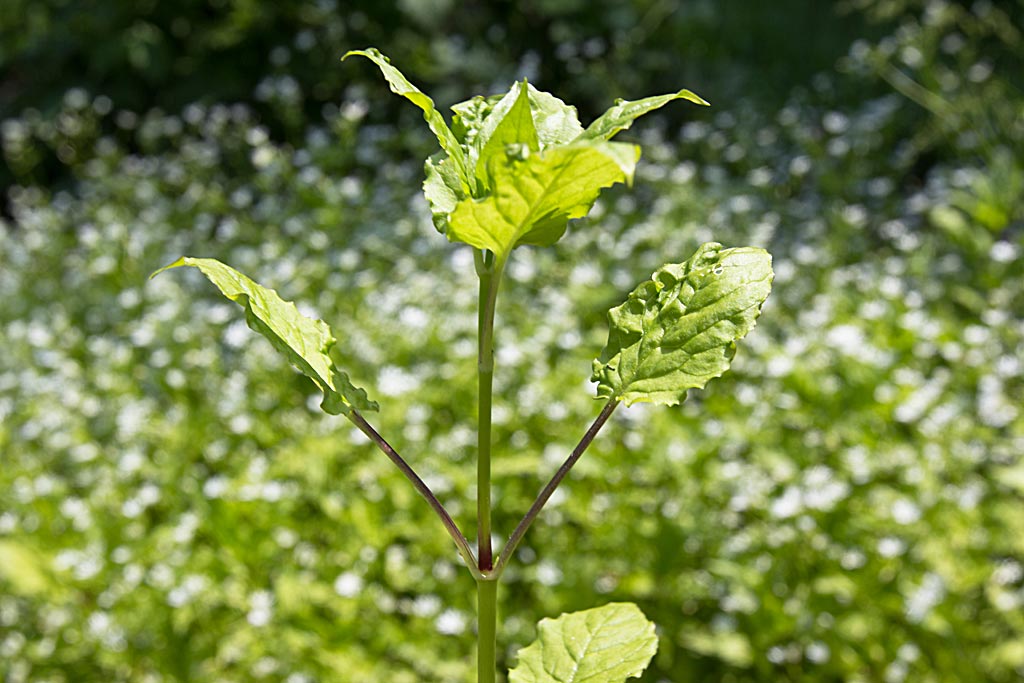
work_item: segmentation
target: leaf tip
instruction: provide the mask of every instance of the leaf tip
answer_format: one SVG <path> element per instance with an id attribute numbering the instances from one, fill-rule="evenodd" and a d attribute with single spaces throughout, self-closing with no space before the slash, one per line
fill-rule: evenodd
<path id="1" fill-rule="evenodd" d="M 154 271 L 148 276 L 147 280 L 151 280 L 160 274 L 168 270 L 187 265 L 186 257 L 181 257 L 175 261 L 160 268 Z"/>
<path id="2" fill-rule="evenodd" d="M 368 47 L 364 49 L 352 50 L 347 52 L 342 56 L 340 61 L 344 62 L 347 59 L 352 56 L 363 56 L 372 59 L 378 58 L 382 59 L 386 62 L 390 63 L 390 59 L 382 54 L 380 51 L 372 47 Z"/>
<path id="3" fill-rule="evenodd" d="M 710 102 L 709 102 L 697 94 L 687 89 L 683 89 L 676 93 L 678 97 L 686 100 L 701 106 L 711 106 Z"/>

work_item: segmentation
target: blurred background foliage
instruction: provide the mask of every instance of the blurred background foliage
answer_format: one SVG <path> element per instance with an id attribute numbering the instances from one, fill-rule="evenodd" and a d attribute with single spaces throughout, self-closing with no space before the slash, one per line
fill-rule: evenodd
<path id="1" fill-rule="evenodd" d="M 680 1 L 342 2 L 7 0 L 0 16 L 0 186 L 0 678 L 6 683 L 76 681 L 463 681 L 472 679 L 473 584 L 425 504 L 348 423 L 317 413 L 315 392 L 198 277 L 145 276 L 181 254 L 218 256 L 333 324 L 352 375 L 383 405 L 375 421 L 472 533 L 475 292 L 472 256 L 434 233 L 418 187 L 432 143 L 417 111 L 388 93 L 374 68 L 337 59 L 347 50 L 376 44 L 443 106 L 523 77 L 579 107 L 585 123 L 614 100 L 690 87 L 714 103 L 708 111 L 676 104 L 627 132 L 646 149 L 634 189 L 611 191 L 554 249 L 517 251 L 499 312 L 495 530 L 506 534 L 595 414 L 588 365 L 605 340 L 604 312 L 664 261 L 685 259 L 701 240 L 764 246 L 775 255 L 776 291 L 728 375 L 673 410 L 621 409 L 528 536 L 501 592 L 505 660 L 533 637 L 537 619 L 614 600 L 635 600 L 658 625 L 661 648 L 644 681 L 1009 682 L 1024 678 L 1024 266 L 1024 3 L 1019 0 Z"/>

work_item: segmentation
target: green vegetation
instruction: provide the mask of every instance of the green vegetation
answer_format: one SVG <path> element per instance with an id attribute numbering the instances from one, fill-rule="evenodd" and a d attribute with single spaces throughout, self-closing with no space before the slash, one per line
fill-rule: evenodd
<path id="1" fill-rule="evenodd" d="M 606 42 L 597 58 L 567 28 L 565 59 L 532 67 L 509 36 L 491 41 L 512 53 L 496 67 L 469 38 L 446 52 L 443 31 L 401 26 L 413 57 L 396 54 L 445 107 L 461 93 L 504 89 L 520 78 L 581 104 L 581 119 L 590 121 L 617 96 L 670 91 L 682 79 L 715 107 L 667 107 L 621 135 L 644 145 L 631 190 L 613 187 L 551 249 L 517 248 L 508 261 L 495 321 L 502 338 L 495 371 L 495 402 L 492 529 L 507 534 L 575 442 L 565 424 L 588 424 L 595 408 L 583 381 L 606 340 L 605 313 L 666 260 L 681 261 L 705 241 L 754 245 L 772 252 L 775 278 L 765 314 L 726 374 L 676 407 L 622 406 L 539 516 L 502 577 L 500 667 L 516 669 L 516 651 L 537 638 L 536 618 L 632 601 L 657 625 L 658 648 L 643 681 L 1017 681 L 1024 673 L 1024 440 L 1022 200 L 1020 3 L 886 1 L 853 3 L 869 28 L 849 49 L 834 68 L 817 60 L 818 76 L 763 83 L 774 99 L 705 82 L 691 44 L 732 46 L 728 31 L 661 43 L 601 32 L 599 12 L 578 25 Z M 418 161 L 434 144 L 414 107 L 391 108 L 378 82 L 340 57 L 347 48 L 389 40 L 326 36 L 308 53 L 287 41 L 291 62 L 266 68 L 277 41 L 249 43 L 242 13 L 231 20 L 238 43 L 266 61 L 215 60 L 245 83 L 229 95 L 188 94 L 158 110 L 124 101 L 99 80 L 24 98 L 0 123 L 8 182 L 0 244 L 0 677 L 6 681 L 471 681 L 474 588 L 447 536 L 391 463 L 357 430 L 317 409 L 324 396 L 245 326 L 236 308 L 199 276 L 145 278 L 183 253 L 215 255 L 335 327 L 352 381 L 382 403 L 378 424 L 465 530 L 475 518 L 474 431 L 478 283 L 470 251 L 438 240 Z M 90 74 L 100 63 L 88 52 L 125 44 L 106 32 L 74 56 Z M 694 3 L 656 28 L 699 27 Z M 745 65 L 733 84 L 755 82 L 770 53 Z M 616 81 L 617 58 L 628 53 L 636 81 Z M 301 73 L 302 101 L 290 101 L 283 76 Z M 776 42 L 799 43 L 780 8 Z M 301 56 L 315 54 L 325 68 L 308 70 Z M 75 73 L 39 66 L 40 78 Z M 570 10 L 549 23 L 576 24 Z M 317 101 L 306 83 L 329 88 Z M 571 548 L 571 559 L 541 551 Z"/>
<path id="2" fill-rule="evenodd" d="M 679 98 L 707 104 L 689 91 L 632 102 L 620 101 L 584 131 L 573 108 L 522 81 L 503 96 L 479 97 L 455 106 L 454 134 L 429 97 L 414 86 L 378 50 L 353 51 L 377 63 L 394 92 L 420 106 L 445 158 L 426 161 L 424 191 L 436 224 L 451 240 L 471 245 L 479 284 L 477 380 L 477 552 L 431 489 L 360 412 L 379 410 L 362 389 L 356 388 L 330 355 L 337 341 L 325 322 L 303 316 L 293 304 L 215 259 L 183 257 L 153 274 L 183 266 L 196 266 L 226 297 L 244 306 L 247 324 L 266 338 L 325 393 L 323 411 L 347 416 L 397 467 L 436 512 L 477 584 L 477 682 L 496 680 L 497 588 L 508 562 L 531 525 L 619 403 L 650 402 L 675 405 L 684 400 L 688 389 L 701 387 L 727 370 L 738 340 L 751 330 L 771 287 L 770 256 L 761 248 L 724 249 L 717 243 L 705 244 L 685 263 L 665 265 L 609 313 L 610 341 L 593 367 L 603 407 L 590 428 L 523 517 L 495 562 L 491 526 L 493 389 L 497 295 L 512 249 L 524 245 L 550 246 L 564 235 L 569 220 L 587 215 L 604 187 L 632 180 L 641 149 L 634 144 L 606 142 L 641 115 Z M 643 619 L 621 619 L 623 608 L 609 607 L 563 617 L 564 623 L 583 624 L 582 643 L 575 640 L 578 627 L 558 632 L 569 654 L 548 667 L 548 652 L 531 668 L 533 680 L 552 682 L 578 680 L 608 683 L 641 673 L 654 653 L 653 625 Z M 636 652 L 633 638 L 640 638 L 645 656 Z"/>

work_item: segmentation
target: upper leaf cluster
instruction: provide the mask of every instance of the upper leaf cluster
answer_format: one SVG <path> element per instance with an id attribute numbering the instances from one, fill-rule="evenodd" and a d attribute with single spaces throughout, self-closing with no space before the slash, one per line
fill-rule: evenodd
<path id="1" fill-rule="evenodd" d="M 687 90 L 632 102 L 620 100 L 584 130 L 575 108 L 523 81 L 516 83 L 502 96 L 478 97 L 452 106 L 454 115 L 450 129 L 430 98 L 410 83 L 378 50 L 370 48 L 345 54 L 364 56 L 377 64 L 394 93 L 404 96 L 421 108 L 442 149 L 426 161 L 424 193 L 430 205 L 435 226 L 450 239 L 492 252 L 502 262 L 515 247 L 522 245 L 548 246 L 563 236 L 569 219 L 586 216 L 601 190 L 616 183 L 632 181 L 640 150 L 637 145 L 609 141 L 616 133 L 629 127 L 634 119 L 679 98 L 703 105 L 708 103 Z"/>

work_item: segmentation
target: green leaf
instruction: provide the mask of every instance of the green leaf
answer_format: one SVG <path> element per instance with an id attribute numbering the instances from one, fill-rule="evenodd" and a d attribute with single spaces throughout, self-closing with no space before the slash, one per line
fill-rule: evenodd
<path id="1" fill-rule="evenodd" d="M 373 47 L 362 50 L 349 51 L 342 57 L 342 61 L 353 55 L 366 57 L 378 65 L 392 92 L 408 99 L 422 110 L 429 127 L 435 135 L 444 151 L 450 156 L 464 182 L 469 182 L 466 159 L 461 145 L 449 128 L 440 112 L 436 110 L 432 99 L 415 86 L 395 67 L 391 65 L 390 59 Z"/>
<path id="2" fill-rule="evenodd" d="M 509 683 L 621 683 L 631 677 L 638 677 L 646 668 L 657 649 L 658 644 L 654 624 L 647 620 L 639 608 L 633 603 L 611 603 L 598 608 L 562 615 L 556 619 L 544 619 L 538 625 L 538 639 L 518 652 L 518 665 L 509 673 Z"/>
<path id="3" fill-rule="evenodd" d="M 552 148 L 522 159 L 512 155 L 492 158 L 487 171 L 493 194 L 480 200 L 466 199 L 459 202 L 450 218 L 449 238 L 494 252 L 499 259 L 504 259 L 514 247 L 524 244 L 547 246 L 557 241 L 564 232 L 569 219 L 582 217 L 590 210 L 601 189 L 620 182 L 631 182 L 640 150 L 635 145 L 607 142 L 590 142 Z"/>
<path id="4" fill-rule="evenodd" d="M 577 138 L 583 132 L 583 128 L 579 121 L 577 111 L 574 106 L 567 105 L 560 99 L 548 93 L 529 86 L 528 89 L 535 126 L 542 149 L 558 145 L 568 144 Z"/>
<path id="5" fill-rule="evenodd" d="M 37 551 L 27 545 L 12 539 L 0 539 L 0 578 L 9 582 L 15 595 L 40 595 L 48 593 L 54 589 L 54 582 L 49 572 L 47 564 Z"/>
<path id="6" fill-rule="evenodd" d="M 609 312 L 610 331 L 607 345 L 594 363 L 592 381 L 598 382 L 598 398 L 623 400 L 627 405 L 645 401 L 673 406 L 683 401 L 689 388 L 703 388 L 710 379 L 720 376 L 728 369 L 735 352 L 735 342 L 751 330 L 770 291 L 773 275 L 770 255 L 762 249 L 748 247 L 727 249 L 716 243 L 706 243 L 686 262 L 665 265 L 632 292 L 624 303 Z"/>
<path id="7" fill-rule="evenodd" d="M 453 113 L 452 130 L 457 139 L 466 147 L 474 146 L 477 137 L 483 126 L 484 121 L 490 113 L 494 106 L 506 96 L 504 93 L 488 96 L 479 95 L 468 100 L 452 105 L 451 109 Z"/>
<path id="8" fill-rule="evenodd" d="M 429 204 L 434 224 L 438 231 L 445 235 L 448 231 L 449 217 L 459 201 L 468 197 L 462 181 L 449 156 L 443 158 L 440 153 L 427 159 L 425 163 L 425 178 L 423 186 L 423 193 Z"/>
<path id="9" fill-rule="evenodd" d="M 576 108 L 566 104 L 558 98 L 531 85 L 527 84 L 526 88 L 534 126 L 541 149 L 570 143 L 583 133 L 583 128 L 579 121 Z M 478 137 L 499 102 L 509 96 L 506 94 L 486 97 L 479 96 L 452 106 L 454 114 L 452 128 L 455 135 L 466 146 L 479 148 Z"/>
<path id="10" fill-rule="evenodd" d="M 650 97 L 635 101 L 630 101 L 619 99 L 616 103 L 597 119 L 579 136 L 579 140 L 608 140 L 620 131 L 628 129 L 636 118 L 649 112 L 657 109 L 674 100 L 684 99 L 699 105 L 708 106 L 710 104 L 691 91 L 684 89 L 676 93 Z"/>
<path id="11" fill-rule="evenodd" d="M 495 105 L 485 120 L 474 144 L 480 148 L 475 167 L 476 178 L 486 183 L 486 170 L 488 162 L 497 155 L 504 156 L 508 145 L 523 145 L 531 152 L 537 152 L 540 148 L 531 110 L 526 81 L 514 84 L 507 95 Z"/>
<path id="12" fill-rule="evenodd" d="M 684 627 L 679 636 L 680 645 L 702 656 L 718 658 L 730 666 L 740 668 L 746 668 L 751 666 L 754 658 L 750 641 L 747 635 L 737 632 L 722 631 L 710 632 L 689 627 Z"/>
<path id="13" fill-rule="evenodd" d="M 377 403 L 368 400 L 364 390 L 353 386 L 345 373 L 338 370 L 329 354 L 336 340 L 325 322 L 303 316 L 292 303 L 281 299 L 274 290 L 262 287 L 241 273 L 213 259 L 183 257 L 178 260 L 154 272 L 151 278 L 168 269 L 185 266 L 196 267 L 228 298 L 244 307 L 248 326 L 264 336 L 304 374 L 315 382 L 325 395 L 321 407 L 330 414 L 348 414 L 352 408 L 363 410 L 377 410 Z"/>

